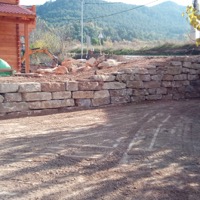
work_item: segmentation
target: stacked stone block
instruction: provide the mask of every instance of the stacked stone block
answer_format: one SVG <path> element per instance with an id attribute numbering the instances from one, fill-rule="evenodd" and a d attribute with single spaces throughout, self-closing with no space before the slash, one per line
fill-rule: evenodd
<path id="1" fill-rule="evenodd" d="M 200 97 L 200 62 L 198 59 L 194 60 L 179 58 L 179 60 L 174 60 L 161 65 L 159 64 L 150 65 L 143 69 L 137 68 L 133 66 L 129 69 L 124 69 L 112 74 L 106 75 L 95 75 L 86 80 L 61 82 L 50 82 L 38 83 L 34 82 L 30 83 L 0 83 L 0 115 L 3 116 L 13 114 L 13 115 L 22 114 L 29 115 L 42 113 L 51 110 L 57 111 L 61 109 L 65 109 L 79 107 L 94 107 L 119 104 L 123 103 L 138 102 L 148 100 L 175 100 Z"/>

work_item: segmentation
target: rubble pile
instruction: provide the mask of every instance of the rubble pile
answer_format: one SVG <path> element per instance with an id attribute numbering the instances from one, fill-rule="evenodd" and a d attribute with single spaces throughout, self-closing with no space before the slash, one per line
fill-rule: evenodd
<path id="1" fill-rule="evenodd" d="M 72 73 L 73 74 L 85 71 L 88 71 L 92 69 L 99 70 L 106 68 L 115 67 L 122 63 L 120 62 L 119 62 L 114 59 L 106 59 L 106 57 L 104 55 L 98 58 L 97 59 L 93 57 L 88 60 L 82 59 L 77 60 L 73 59 L 65 59 L 61 64 L 56 67 L 52 68 L 41 69 L 41 68 L 36 70 L 36 73 L 43 74 L 48 74 L 63 75 Z"/>

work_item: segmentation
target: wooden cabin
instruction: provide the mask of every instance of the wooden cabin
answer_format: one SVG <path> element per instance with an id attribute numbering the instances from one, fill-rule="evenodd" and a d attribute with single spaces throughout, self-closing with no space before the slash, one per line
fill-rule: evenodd
<path id="1" fill-rule="evenodd" d="M 36 11 L 35 6 L 27 7 L 19 5 L 19 0 L 0 0 L 0 58 L 4 60 L 9 63 L 13 70 L 16 70 L 18 73 L 21 69 L 21 45 L 20 38 L 24 36 L 25 45 L 25 49 L 29 49 L 29 40 L 30 32 L 35 28 L 36 24 Z M 25 65 L 25 71 L 27 74 L 30 70 L 30 58 L 28 52 L 29 51 L 25 51 L 26 60 Z"/>

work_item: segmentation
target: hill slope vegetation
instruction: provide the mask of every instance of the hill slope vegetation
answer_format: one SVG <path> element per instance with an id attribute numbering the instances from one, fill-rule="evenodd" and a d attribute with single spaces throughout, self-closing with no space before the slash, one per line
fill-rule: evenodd
<path id="1" fill-rule="evenodd" d="M 110 3 L 100 0 L 85 0 L 84 9 L 84 34 L 88 35 L 97 40 L 99 33 L 102 32 L 105 38 L 109 38 L 112 40 L 128 40 L 132 41 L 133 39 L 148 40 L 161 40 L 176 39 L 183 40 L 185 35 L 189 31 L 189 26 L 186 20 L 180 15 L 185 11 L 185 7 L 176 4 L 172 2 L 167 2 L 151 7 L 144 6 L 140 7 L 133 5 L 121 3 Z M 57 0 L 52 2 L 48 2 L 43 5 L 37 7 L 37 13 L 40 18 L 46 21 L 49 25 L 65 30 L 65 34 L 68 38 L 80 40 L 80 29 L 81 7 L 81 0 Z"/>

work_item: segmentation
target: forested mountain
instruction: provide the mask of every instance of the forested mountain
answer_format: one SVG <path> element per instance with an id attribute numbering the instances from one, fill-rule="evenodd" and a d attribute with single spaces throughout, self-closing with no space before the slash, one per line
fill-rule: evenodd
<path id="1" fill-rule="evenodd" d="M 112 40 L 131 40 L 135 39 L 148 40 L 177 39 L 183 39 L 185 35 L 189 32 L 189 26 L 187 20 L 181 16 L 186 8 L 178 5 L 172 2 L 167 2 L 151 7 L 142 7 L 121 3 L 110 3 L 100 0 L 85 0 L 84 9 L 84 35 L 90 35 L 95 41 L 101 31 L 105 38 L 109 38 Z M 57 0 L 52 2 L 48 2 L 43 5 L 37 7 L 37 13 L 40 18 L 45 20 L 48 24 L 63 30 L 67 38 L 80 40 L 81 0 Z"/>

